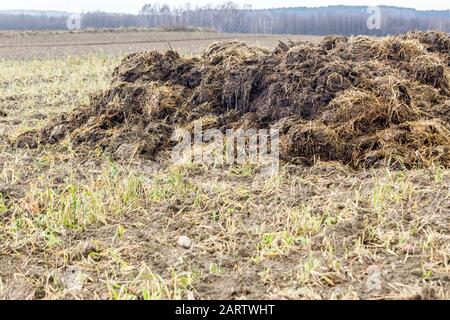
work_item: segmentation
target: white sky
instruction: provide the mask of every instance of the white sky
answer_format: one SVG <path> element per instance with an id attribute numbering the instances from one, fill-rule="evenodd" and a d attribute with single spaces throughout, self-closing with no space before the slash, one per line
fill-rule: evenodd
<path id="1" fill-rule="evenodd" d="M 100 10 L 111 12 L 120 12 L 137 13 L 143 4 L 156 2 L 163 3 L 167 3 L 173 6 L 178 6 L 190 1 L 191 5 L 203 5 L 209 3 L 216 4 L 225 2 L 225 0 L 166 0 L 0 0 L 0 10 L 17 9 L 52 10 L 76 12 Z M 446 10 L 450 9 L 450 1 L 444 0 L 430 0 L 426 1 L 420 0 L 364 0 L 360 1 L 346 0 L 336 0 L 332 1 L 324 0 L 235 0 L 234 2 L 241 4 L 247 3 L 252 4 L 254 8 L 287 7 L 304 6 L 313 7 L 342 4 L 347 5 L 366 5 L 370 6 L 383 4 L 404 7 L 414 8 L 422 10 Z"/>

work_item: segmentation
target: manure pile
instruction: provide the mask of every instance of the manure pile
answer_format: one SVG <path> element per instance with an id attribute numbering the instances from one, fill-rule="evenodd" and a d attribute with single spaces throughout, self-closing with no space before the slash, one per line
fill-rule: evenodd
<path id="1" fill-rule="evenodd" d="M 169 150 L 174 145 L 170 140 L 175 127 L 191 127 L 193 121 L 202 120 L 205 127 L 223 130 L 230 128 L 279 128 L 281 155 L 284 160 L 311 164 L 315 159 L 339 161 L 357 168 L 388 165 L 400 167 L 427 166 L 434 162 L 450 167 L 450 38 L 448 34 L 435 32 L 414 32 L 403 35 L 378 39 L 362 36 L 354 37 L 328 36 L 319 43 L 300 42 L 280 43 L 276 49 L 271 51 L 234 41 L 213 44 L 200 57 L 184 58 L 172 50 L 162 54 L 155 51 L 136 53 L 127 56 L 115 70 L 109 90 L 92 97 L 90 104 L 52 120 L 40 131 L 26 133 L 17 140 L 18 147 L 35 147 L 40 144 L 54 144 L 69 136 L 75 147 L 100 148 L 120 159 L 138 156 L 153 157 L 162 150 Z"/>

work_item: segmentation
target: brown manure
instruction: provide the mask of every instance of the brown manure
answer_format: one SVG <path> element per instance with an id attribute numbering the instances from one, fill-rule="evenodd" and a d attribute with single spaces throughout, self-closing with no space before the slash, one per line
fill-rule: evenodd
<path id="1" fill-rule="evenodd" d="M 397 167 L 428 166 L 435 162 L 450 167 L 450 142 L 449 35 L 437 32 L 415 32 L 408 34 L 384 38 L 328 36 L 319 43 L 301 42 L 280 42 L 275 50 L 271 51 L 235 41 L 212 44 L 200 57 L 182 57 L 172 50 L 163 54 L 154 51 L 129 54 L 114 71 L 110 89 L 95 95 L 87 105 L 53 119 L 43 129 L 25 133 L 16 142 L 17 146 L 33 148 L 43 144 L 56 144 L 68 138 L 79 150 L 99 148 L 118 158 L 153 157 L 174 147 L 171 137 L 176 128 L 181 127 L 191 131 L 197 121 L 205 121 L 208 128 L 214 128 L 223 132 L 231 128 L 258 129 L 279 128 L 281 155 L 284 160 L 311 164 L 316 160 L 338 161 L 357 168 L 387 165 Z"/>

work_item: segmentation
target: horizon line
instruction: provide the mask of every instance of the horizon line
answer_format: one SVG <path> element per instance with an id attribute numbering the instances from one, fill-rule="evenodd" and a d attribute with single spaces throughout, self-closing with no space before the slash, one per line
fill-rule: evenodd
<path id="1" fill-rule="evenodd" d="M 397 9 L 410 10 L 422 12 L 428 12 L 432 11 L 437 12 L 445 12 L 450 11 L 450 9 L 419 9 L 411 7 L 407 7 L 388 5 L 378 5 L 374 6 L 368 5 L 355 5 L 335 4 L 337 5 L 319 6 L 300 6 L 278 7 L 256 8 L 238 8 L 238 10 L 249 10 L 258 11 L 267 10 L 290 9 L 318 9 L 322 8 L 345 7 L 349 8 L 380 7 L 393 8 Z M 118 11 L 108 11 L 99 9 L 95 10 L 68 11 L 51 9 L 1 9 L 0 7 L 0 12 L 13 12 L 17 11 L 30 12 L 53 12 L 74 14 L 95 13 L 102 12 L 100 13 L 115 14 L 123 14 L 138 15 L 139 11 L 134 13 L 130 12 Z M 202 6 L 197 7 L 202 9 Z M 197 9 L 192 9 L 193 12 Z M 212 7 L 211 9 L 217 9 Z"/>

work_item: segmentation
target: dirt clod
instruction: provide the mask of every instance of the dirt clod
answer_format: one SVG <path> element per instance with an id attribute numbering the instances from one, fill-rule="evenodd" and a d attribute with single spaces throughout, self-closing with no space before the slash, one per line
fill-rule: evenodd
<path id="1" fill-rule="evenodd" d="M 366 282 L 366 290 L 370 292 L 374 292 L 375 291 L 380 292 L 382 289 L 382 277 L 381 270 L 379 266 L 371 266 L 367 269 L 368 274 Z"/>

